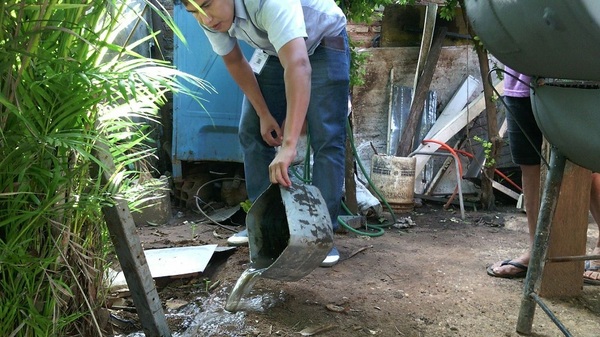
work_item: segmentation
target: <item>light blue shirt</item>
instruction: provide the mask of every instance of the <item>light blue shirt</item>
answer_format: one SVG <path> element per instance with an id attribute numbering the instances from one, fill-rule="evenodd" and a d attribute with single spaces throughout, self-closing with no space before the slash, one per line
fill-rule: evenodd
<path id="1" fill-rule="evenodd" d="M 262 50 L 271 55 L 276 55 L 282 46 L 293 39 L 301 37 L 305 38 L 308 54 L 311 55 L 323 37 L 337 36 L 345 29 L 346 19 L 343 13 L 333 0 L 234 0 L 234 18 L 233 23 L 227 33 L 215 32 L 203 27 L 215 53 L 222 56 L 228 54 L 234 47 L 238 39 L 247 42 L 250 46 Z"/>

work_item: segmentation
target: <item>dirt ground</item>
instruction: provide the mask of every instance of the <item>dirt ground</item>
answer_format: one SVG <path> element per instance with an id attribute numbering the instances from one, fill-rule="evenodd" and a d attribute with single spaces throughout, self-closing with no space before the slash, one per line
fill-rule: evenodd
<path id="1" fill-rule="evenodd" d="M 525 215 L 512 205 L 501 207 L 497 212 L 484 212 L 466 209 L 466 220 L 461 220 L 458 210 L 444 210 L 441 204 L 430 202 L 398 217 L 410 216 L 415 226 L 403 229 L 388 227 L 383 235 L 376 237 L 362 236 L 349 232 L 335 234 L 335 243 L 341 253 L 341 261 L 332 268 L 318 268 L 299 281 L 288 282 L 259 278 L 246 298 L 249 310 L 232 313 L 223 310 L 227 296 L 242 273 L 248 268 L 249 252 L 247 246 L 214 255 L 204 273 L 181 278 L 157 279 L 156 283 L 172 333 L 176 336 L 389 336 L 419 337 L 428 336 L 519 336 L 515 331 L 519 309 L 523 280 L 493 278 L 486 274 L 485 266 L 499 260 L 518 256 L 527 246 Z M 138 227 L 141 242 L 145 249 L 193 245 L 216 244 L 225 248 L 230 231 L 211 223 L 206 223 L 203 216 L 190 211 L 175 210 L 176 215 L 169 225 Z M 547 304 L 574 336 L 600 336 L 600 287 L 585 285 L 581 297 L 546 300 Z M 534 319 L 532 336 L 559 336 L 564 335 L 538 306 Z M 588 232 L 588 248 L 598 237 L 597 227 L 592 223 Z M 122 330 L 124 335 L 136 336 L 136 332 Z M 123 315 L 122 311 L 114 311 L 115 316 Z"/>

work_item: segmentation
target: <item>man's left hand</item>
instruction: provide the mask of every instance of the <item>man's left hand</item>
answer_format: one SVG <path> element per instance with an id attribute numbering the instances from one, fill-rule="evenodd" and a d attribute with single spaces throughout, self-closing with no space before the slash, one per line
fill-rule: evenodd
<path id="1" fill-rule="evenodd" d="M 287 147 L 281 147 L 278 152 L 274 159 L 269 166 L 269 175 L 271 183 L 279 184 L 285 187 L 290 187 L 292 183 L 289 177 L 288 170 L 290 165 L 296 156 L 296 149 Z"/>

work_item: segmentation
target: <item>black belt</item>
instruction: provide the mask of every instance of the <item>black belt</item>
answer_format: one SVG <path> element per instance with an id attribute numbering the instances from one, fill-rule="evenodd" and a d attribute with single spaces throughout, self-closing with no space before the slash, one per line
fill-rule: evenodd
<path id="1" fill-rule="evenodd" d="M 323 37 L 320 43 L 321 46 L 339 50 L 344 50 L 345 48 L 345 44 L 344 37 L 342 36 L 335 36 L 331 37 Z"/>

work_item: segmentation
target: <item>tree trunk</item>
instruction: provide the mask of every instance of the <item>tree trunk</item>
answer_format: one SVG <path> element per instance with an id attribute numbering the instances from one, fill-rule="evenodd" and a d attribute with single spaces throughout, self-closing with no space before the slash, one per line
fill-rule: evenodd
<path id="1" fill-rule="evenodd" d="M 483 170 L 484 179 L 481 179 L 481 203 L 484 210 L 495 210 L 495 202 L 494 191 L 492 185 L 498 154 L 502 145 L 502 137 L 501 139 L 498 132 L 497 111 L 496 106 L 492 99 L 493 97 L 493 84 L 488 82 L 489 62 L 487 51 L 478 40 L 473 40 L 479 63 L 483 86 L 487 120 L 487 130 L 489 142 L 491 143 L 490 153 L 486 157 L 486 163 Z M 462 10 L 463 19 L 465 23 L 469 22 L 465 9 L 464 0 L 459 0 Z M 475 37 L 476 35 L 471 26 L 467 24 L 470 36 Z"/>

